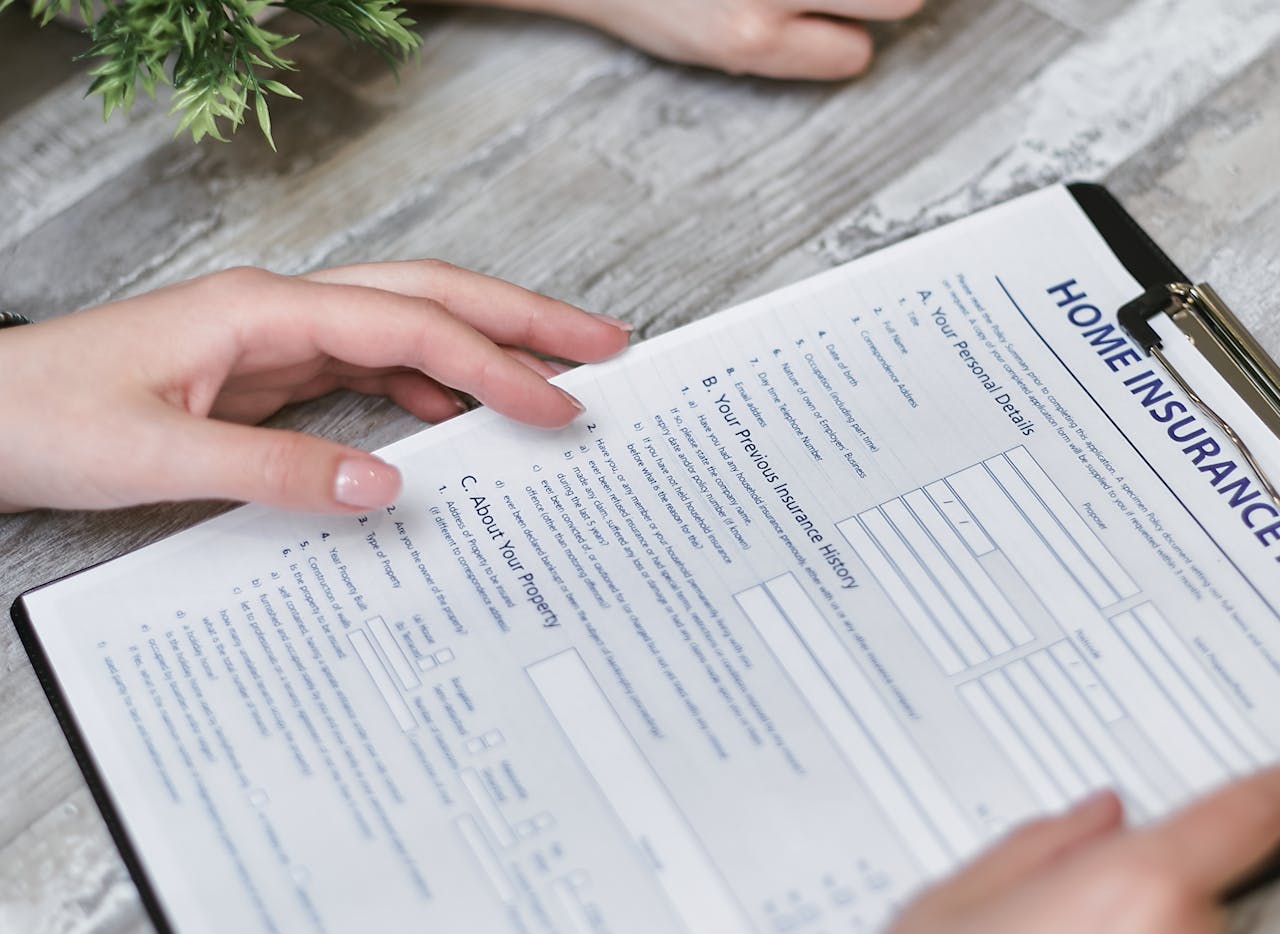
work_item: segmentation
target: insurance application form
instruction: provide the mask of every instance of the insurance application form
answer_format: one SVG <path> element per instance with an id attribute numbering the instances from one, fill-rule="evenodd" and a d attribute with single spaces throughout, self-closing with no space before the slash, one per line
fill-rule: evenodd
<path id="1" fill-rule="evenodd" d="M 1141 291 L 1065 189 L 1050 188 L 633 348 L 619 360 L 562 377 L 589 409 L 570 430 L 544 434 L 477 411 L 387 449 L 407 480 L 394 508 L 349 519 L 241 510 L 26 598 L 36 633 L 162 917 L 185 931 L 749 932 L 877 931 L 921 884 L 946 873 L 1024 818 L 1059 810 L 1097 788 L 1118 788 L 1134 820 L 1145 820 L 1275 759 L 1280 739 L 1280 513 L 1165 377 L 1114 326 L 1114 310 Z"/>

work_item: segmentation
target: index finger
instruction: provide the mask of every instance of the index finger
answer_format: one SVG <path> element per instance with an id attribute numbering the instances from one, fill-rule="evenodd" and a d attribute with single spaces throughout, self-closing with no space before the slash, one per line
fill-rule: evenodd
<path id="1" fill-rule="evenodd" d="M 632 327 L 626 322 L 584 311 L 566 303 L 498 279 L 437 260 L 417 260 L 359 264 L 307 272 L 303 277 L 316 282 L 362 286 L 432 300 L 448 308 L 449 312 L 498 343 L 528 349 L 581 362 L 595 362 L 616 355 L 626 347 Z"/>
<path id="2" fill-rule="evenodd" d="M 1160 823 L 1133 833 L 1126 843 L 1140 851 L 1146 860 L 1168 868 L 1175 877 L 1201 895 L 1217 896 L 1240 881 L 1259 866 L 1280 847 L 1280 768 L 1273 767 L 1229 786 L 1189 806 Z"/>

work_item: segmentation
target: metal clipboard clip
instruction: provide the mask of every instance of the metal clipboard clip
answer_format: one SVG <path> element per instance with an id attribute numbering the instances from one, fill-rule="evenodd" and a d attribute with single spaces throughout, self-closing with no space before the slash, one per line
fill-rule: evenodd
<path id="1" fill-rule="evenodd" d="M 1280 490 L 1234 427 L 1205 402 L 1165 354 L 1162 338 L 1151 325 L 1151 320 L 1161 314 L 1167 315 L 1192 345 L 1271 432 L 1280 437 L 1280 369 L 1211 287 L 1205 284 L 1173 283 L 1152 288 L 1119 310 L 1118 316 L 1121 326 L 1147 353 L 1155 357 L 1194 404 L 1215 423 L 1240 452 L 1273 501 L 1280 507 Z"/>

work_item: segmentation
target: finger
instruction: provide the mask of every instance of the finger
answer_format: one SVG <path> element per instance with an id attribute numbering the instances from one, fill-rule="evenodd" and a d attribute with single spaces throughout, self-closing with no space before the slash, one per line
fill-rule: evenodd
<path id="1" fill-rule="evenodd" d="M 153 420 L 158 441 L 148 453 L 152 475 L 148 482 L 149 499 L 179 500 L 212 498 L 261 503 L 277 508 L 308 512 L 352 513 L 391 505 L 402 488 L 398 469 L 367 453 L 332 441 L 297 432 L 240 425 L 164 410 Z"/>
<path id="2" fill-rule="evenodd" d="M 565 372 L 570 368 L 562 364 L 545 360 L 525 351 L 516 348 L 506 347 L 506 352 L 514 359 L 518 361 L 543 377 L 549 379 Z"/>
<path id="3" fill-rule="evenodd" d="M 1166 868 L 1200 895 L 1216 895 L 1242 879 L 1280 846 L 1280 768 L 1273 768 L 1235 783 L 1193 804 L 1159 824 L 1134 834 L 1128 845 L 1143 860 Z"/>
<path id="4" fill-rule="evenodd" d="M 242 353 L 250 353 L 260 347 L 293 344 L 276 355 L 304 359 L 318 353 L 362 367 L 377 368 L 396 366 L 413 368 L 450 387 L 467 393 L 503 414 L 535 426 L 553 428 L 565 426 L 584 410 L 581 403 L 506 353 L 492 341 L 434 301 L 366 287 L 314 283 L 293 279 L 288 281 L 293 308 L 304 307 L 285 316 L 244 315 L 241 337 Z"/>
<path id="5" fill-rule="evenodd" d="M 1112 792 L 1100 792 L 1085 799 L 1064 814 L 1035 821 L 1022 826 L 964 868 L 946 885 L 958 899 L 978 901 L 1006 891 L 1012 886 L 1087 843 L 1115 832 L 1123 826 L 1123 806 Z"/>
<path id="6" fill-rule="evenodd" d="M 384 396 L 421 420 L 431 423 L 438 423 L 467 411 L 468 406 L 452 392 L 432 379 L 416 371 L 402 370 L 396 372 L 367 377 L 350 377 L 343 380 L 343 386 L 353 391 L 368 395 Z"/>
<path id="7" fill-rule="evenodd" d="M 818 12 L 851 19 L 884 21 L 905 19 L 918 13 L 924 7 L 924 0 L 795 0 L 796 7 L 806 12 Z"/>
<path id="8" fill-rule="evenodd" d="M 601 360 L 616 355 L 627 346 L 632 325 L 606 316 L 588 313 L 568 304 L 497 279 L 434 260 L 352 265 L 309 273 L 304 277 L 312 281 L 363 286 L 431 299 L 445 306 L 450 312 L 499 343 L 516 346 L 584 362 Z"/>
<path id="9" fill-rule="evenodd" d="M 753 73 L 781 79 L 836 80 L 853 77 L 865 71 L 872 60 L 873 46 L 869 33 L 862 27 L 850 21 L 819 16 L 801 15 L 788 20 L 781 28 L 778 38 L 756 55 L 754 62 L 745 69 Z"/>

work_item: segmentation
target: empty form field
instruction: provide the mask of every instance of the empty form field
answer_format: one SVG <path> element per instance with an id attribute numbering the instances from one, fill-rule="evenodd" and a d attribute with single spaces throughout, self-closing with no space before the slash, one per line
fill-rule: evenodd
<path id="1" fill-rule="evenodd" d="M 1118 600 L 1119 596 L 1074 540 L 1024 481 L 1021 476 L 1005 457 L 989 459 L 983 466 L 1024 520 L 1044 542 L 1048 549 L 1098 607 L 1109 606 Z"/>
<path id="2" fill-rule="evenodd" d="M 1005 669 L 986 674 L 981 680 L 996 704 L 1035 758 L 1059 793 L 1057 802 L 1065 804 L 1082 797 L 1088 790 L 1082 776 L 1063 751 L 1038 714 L 1014 686 Z"/>
<path id="3" fill-rule="evenodd" d="M 1174 673 L 1202 703 L 1233 744 L 1244 756 L 1248 767 L 1260 766 L 1273 761 L 1274 752 L 1233 705 L 1221 687 L 1217 685 L 1154 604 L 1147 603 L 1134 608 L 1133 613 L 1145 629 L 1153 644 L 1158 647 L 1169 667 L 1170 675 Z"/>
<path id="4" fill-rule="evenodd" d="M 964 626 L 978 642 L 988 657 L 1002 654 L 1011 650 L 1013 646 L 1009 638 L 994 621 L 990 612 L 977 597 L 968 583 L 957 570 L 950 558 L 903 498 L 885 503 L 880 509 L 915 556 L 917 565 L 934 581 L 948 603 L 948 608 L 957 619 L 956 625 Z"/>
<path id="5" fill-rule="evenodd" d="M 1270 758 L 1260 741 L 1232 708 L 1220 690 L 1208 679 L 1154 606 L 1148 604 L 1114 618 L 1112 624 L 1135 664 L 1135 676 L 1141 686 L 1154 686 L 1163 698 L 1167 709 L 1171 707 L 1177 716 L 1164 718 L 1175 722 L 1175 732 L 1181 733 L 1187 745 L 1197 747 L 1200 754 L 1184 764 L 1193 768 L 1201 762 L 1203 769 L 1194 773 L 1209 782 L 1219 769 L 1234 777 L 1246 773 Z"/>
<path id="6" fill-rule="evenodd" d="M 870 538 L 874 548 L 884 555 L 892 574 L 900 580 L 914 597 L 914 605 L 898 606 L 904 615 L 919 609 L 907 618 L 915 631 L 923 637 L 931 629 L 960 659 L 964 668 L 971 667 L 989 659 L 990 655 L 964 623 L 955 609 L 906 542 L 901 537 L 881 510 L 875 509 L 860 514 L 855 520 Z M 857 549 L 860 545 L 851 539 L 849 543 Z"/>
<path id="7" fill-rule="evenodd" d="M 1153 650 L 1138 618 L 1132 613 L 1125 613 L 1111 619 L 1112 638 L 1103 645 L 1104 659 L 1111 682 L 1116 685 L 1130 715 L 1158 741 L 1160 751 L 1174 773 L 1180 776 L 1192 792 L 1203 792 L 1222 784 L 1236 771 L 1216 751 L 1197 726 L 1197 721 L 1203 723 L 1203 709 L 1196 711 L 1199 705 L 1182 684 L 1166 684 L 1159 679 L 1146 658 Z"/>
<path id="8" fill-rule="evenodd" d="M 979 681 L 970 681 L 958 687 L 958 693 L 996 743 L 1005 753 L 1017 773 L 1027 784 L 1041 808 L 1050 809 L 1060 808 L 1066 803 L 1060 791 L 992 697 L 986 686 Z M 1026 813 L 1005 815 L 1012 821 L 1030 816 L 1034 811 L 1029 809 Z"/>
<path id="9" fill-rule="evenodd" d="M 857 519 L 850 519 L 838 524 L 838 529 L 897 608 L 913 631 L 944 672 L 949 675 L 959 674 L 967 666 L 943 631 L 941 630 L 881 548 Z"/>
<path id="10" fill-rule="evenodd" d="M 1006 457 L 1025 482 L 1092 564 L 1103 575 L 1120 600 L 1136 595 L 1140 589 L 1091 528 L 1073 507 L 1057 486 L 1024 446 L 1007 452 Z"/>
<path id="11" fill-rule="evenodd" d="M 510 847 L 514 841 L 514 836 L 509 824 L 502 814 L 480 775 L 475 769 L 467 768 L 460 771 L 460 780 L 500 847 Z"/>
<path id="12" fill-rule="evenodd" d="M 1020 698 L 1059 749 L 1075 775 L 1067 779 L 1069 796 L 1078 798 L 1089 791 L 1107 787 L 1113 783 L 1106 767 L 1057 701 L 1050 690 L 1027 660 L 1020 660 L 1005 666 L 1004 672 Z"/>
<path id="13" fill-rule="evenodd" d="M 477 822 L 468 814 L 455 819 L 454 824 L 472 852 L 481 868 L 502 901 L 507 904 L 514 900 L 515 892 L 507 872 L 485 838 Z"/>
<path id="14" fill-rule="evenodd" d="M 420 681 L 384 619 L 379 615 L 366 620 L 366 624 L 387 661 L 388 665 L 399 680 L 402 687 L 407 690 L 412 690 L 420 686 Z"/>
<path id="15" fill-rule="evenodd" d="M 975 618 L 996 627 L 1007 642 L 1019 646 L 1033 641 L 1034 636 L 995 582 L 931 499 L 922 489 L 905 494 L 902 500 L 915 520 L 920 524 L 953 566 L 963 586 L 970 590 L 980 603 L 974 611 Z"/>
<path id="16" fill-rule="evenodd" d="M 1043 603 L 1064 629 L 1070 629 L 1081 611 L 1097 609 L 1097 603 L 1042 535 L 1031 525 L 1023 512 L 984 465 L 980 464 L 948 477 L 948 483 L 961 497 L 995 541 L 1000 550 L 1027 583 L 1042 595 L 1054 595 Z"/>
<path id="17" fill-rule="evenodd" d="M 977 847 L 980 840 L 928 763 L 832 630 L 793 575 L 787 574 L 736 595 L 736 599 L 836 744 L 841 753 L 892 822 L 901 830 L 904 841 L 929 876 L 938 875 Z"/>
<path id="18" fill-rule="evenodd" d="M 1071 726 L 1077 730 L 1090 750 L 1102 761 L 1112 779 L 1109 783 L 1121 790 L 1129 801 L 1131 810 L 1137 813 L 1158 810 L 1163 798 L 1137 768 L 1128 754 L 1112 734 L 1107 724 L 1123 719 L 1124 713 L 1108 692 L 1105 696 L 1107 703 L 1091 703 L 1087 694 L 1106 690 L 1089 671 L 1088 666 L 1069 643 L 1064 641 L 1027 657 L 1027 662 L 1053 699 L 1062 709 Z"/>
<path id="19" fill-rule="evenodd" d="M 651 854 L 654 872 L 670 902 L 690 931 L 739 932 L 751 927 L 703 846 L 619 718 L 576 650 L 570 649 L 528 666 L 525 670 L 589 774 L 626 829 L 642 850 Z"/>
<path id="20" fill-rule="evenodd" d="M 349 633 L 349 639 L 357 656 L 364 665 L 376 687 L 402 730 L 406 732 L 413 730 L 416 726 L 411 710 L 397 689 L 365 632 L 358 630 Z"/>

